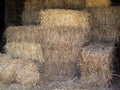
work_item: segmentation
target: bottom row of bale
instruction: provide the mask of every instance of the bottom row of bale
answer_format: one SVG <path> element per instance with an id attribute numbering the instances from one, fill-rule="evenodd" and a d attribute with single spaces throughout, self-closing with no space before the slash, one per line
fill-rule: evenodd
<path id="1" fill-rule="evenodd" d="M 55 79 L 55 78 L 63 76 L 68 77 L 74 77 L 77 72 L 80 72 L 82 76 L 81 77 L 82 80 L 87 80 L 93 75 L 97 76 L 99 80 L 105 84 L 106 84 L 112 79 L 112 75 L 113 73 L 112 68 L 114 45 L 111 43 L 92 43 L 89 45 L 87 45 L 81 48 L 79 47 L 73 47 L 63 46 L 59 47 L 55 46 L 45 47 L 41 47 L 38 45 L 39 48 L 43 48 L 38 50 L 37 46 L 36 44 L 36 48 L 31 48 L 30 45 L 26 44 L 17 45 L 14 47 L 13 46 L 11 51 L 7 46 L 6 50 L 9 52 L 5 55 L 2 55 L 1 53 L 0 58 L 1 61 L 0 66 L 0 78 L 2 82 L 6 83 L 10 83 L 14 82 L 19 83 L 24 85 L 29 84 L 36 84 L 40 82 L 42 80 L 41 75 L 43 74 L 51 79 Z M 34 53 L 33 55 L 34 52 L 39 58 L 31 58 L 29 57 L 34 57 Z M 22 52 L 25 50 L 23 49 L 28 50 L 29 54 L 25 52 Z M 14 50 L 15 48 L 21 48 L 16 50 L 17 51 Z M 17 56 L 16 58 L 16 53 L 18 54 Z M 78 66 L 80 66 L 80 67 L 78 70 Z M 12 52 L 13 49 L 15 52 Z M 11 45 L 9 44 L 11 43 L 7 44 L 7 45 Z M 26 55 L 27 57 L 27 58 L 25 57 Z M 20 58 L 22 59 L 17 59 Z M 37 60 L 37 64 L 36 62 Z"/>

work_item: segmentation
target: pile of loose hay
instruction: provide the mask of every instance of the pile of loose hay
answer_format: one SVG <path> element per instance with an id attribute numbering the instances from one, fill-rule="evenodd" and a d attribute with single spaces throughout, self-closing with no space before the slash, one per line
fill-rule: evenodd
<path id="1" fill-rule="evenodd" d="M 118 30 L 120 23 L 120 7 L 111 7 L 107 8 L 87 8 L 87 10 L 91 15 L 93 18 L 93 24 L 94 22 L 93 29 L 91 30 L 92 32 L 92 38 L 96 40 L 109 41 L 114 41 L 118 35 Z"/>
<path id="2" fill-rule="evenodd" d="M 84 11 L 69 10 L 67 10 L 61 9 L 63 10 L 57 9 L 53 9 L 55 10 L 50 9 L 49 10 L 45 10 L 40 12 L 40 18 L 39 20 L 41 21 L 41 25 L 44 26 L 54 27 L 54 26 L 69 27 L 79 27 L 85 29 L 86 29 L 90 28 L 91 24 L 90 26 L 91 19 L 91 15 L 88 13 Z"/>
<path id="3" fill-rule="evenodd" d="M 86 6 L 89 7 L 107 7 L 111 6 L 111 1 L 109 0 L 86 0 Z"/>
<path id="4" fill-rule="evenodd" d="M 20 42 L 18 43 L 14 42 L 10 42 L 6 44 L 5 47 L 7 54 L 10 54 L 12 58 L 28 59 L 30 59 L 34 61 L 35 60 L 39 61 L 40 63 L 44 61 L 43 57 L 43 53 L 41 49 L 41 45 L 36 43 L 32 43 Z"/>
<path id="5" fill-rule="evenodd" d="M 37 67 L 33 62 L 29 60 L 15 59 L 11 59 L 11 57 L 7 55 L 1 55 L 0 58 L 1 63 L 0 64 L 0 78 L 3 83 L 9 83 L 16 82 L 24 85 L 28 85 L 29 83 L 29 85 L 33 85 L 38 83 L 40 78 L 39 79 L 40 75 L 40 74 Z"/>
<path id="6" fill-rule="evenodd" d="M 112 67 L 113 69 L 112 65 L 113 59 L 113 53 L 114 47 L 112 43 L 108 44 L 109 43 L 93 43 L 88 46 L 82 48 L 82 61 L 80 61 L 81 74 L 82 76 L 81 78 L 84 80 L 88 80 L 92 75 L 96 76 L 94 75 L 98 76 L 98 78 L 103 84 L 107 84 L 112 78 L 113 71 Z M 88 81 L 91 82 L 93 81 Z M 97 79 L 96 81 L 98 81 Z"/>
<path id="7" fill-rule="evenodd" d="M 62 46 L 53 45 L 51 46 L 44 46 L 43 53 L 44 51 L 45 66 L 45 75 L 49 76 L 50 78 L 54 78 L 62 76 L 66 76 L 69 77 L 74 76 L 77 72 L 77 64 L 79 59 L 80 59 L 79 55 L 81 51 L 82 50 L 78 47 L 64 46 L 66 45 Z"/>

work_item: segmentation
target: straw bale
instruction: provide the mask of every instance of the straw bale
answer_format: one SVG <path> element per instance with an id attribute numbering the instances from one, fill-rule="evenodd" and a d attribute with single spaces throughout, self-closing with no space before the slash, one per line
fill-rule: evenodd
<path id="1" fill-rule="evenodd" d="M 111 5 L 111 1 L 109 0 L 86 0 L 86 6 L 89 7 L 109 7 Z"/>
<path id="2" fill-rule="evenodd" d="M 24 85 L 34 85 L 38 83 L 40 79 L 40 74 L 37 66 L 32 62 L 28 60 L 24 61 L 26 60 L 19 61 L 21 60 L 18 61 L 17 71 L 16 82 L 21 84 Z"/>
<path id="3" fill-rule="evenodd" d="M 45 63 L 45 75 L 52 79 L 52 78 L 61 77 L 66 77 L 64 76 L 70 77 L 74 76 L 77 72 L 77 64 L 80 57 L 79 56 L 81 49 L 78 47 L 63 46 L 51 45 L 52 46 L 48 45 L 50 46 L 45 46 L 43 47 Z"/>
<path id="4" fill-rule="evenodd" d="M 40 11 L 40 15 L 39 19 L 40 18 L 39 20 L 41 20 L 41 25 L 44 26 L 54 27 L 54 26 L 69 27 L 79 27 L 85 29 L 86 29 L 90 28 L 91 24 L 90 26 L 91 17 L 90 14 L 84 11 L 69 10 L 59 9 L 53 9 L 55 10 L 51 9 L 47 9 L 49 10 L 44 10 Z"/>
<path id="5" fill-rule="evenodd" d="M 25 85 L 27 84 L 32 85 L 38 83 L 40 74 L 37 67 L 32 61 L 23 59 L 13 59 L 8 55 L 0 55 L 0 62 L 1 60 L 0 67 L 0 78 L 3 83 L 10 83 L 15 82 Z"/>
<path id="6" fill-rule="evenodd" d="M 112 66 L 113 58 L 113 53 L 114 47 L 112 43 L 93 43 L 88 46 L 83 47 L 82 50 L 82 59 L 80 63 L 81 73 L 82 77 L 80 77 L 84 80 L 88 80 L 90 76 L 91 77 L 93 75 L 98 76 L 98 79 L 105 84 L 106 84 L 112 79 L 113 69 L 113 64 Z"/>
<path id="7" fill-rule="evenodd" d="M 43 62 L 44 62 L 42 48 L 41 50 L 41 45 L 37 43 L 30 43 L 22 42 L 18 43 L 12 42 L 10 42 L 5 45 L 6 51 L 7 53 L 11 55 L 12 58 L 17 58 L 26 59 L 30 59 L 34 61 L 36 60 L 40 62 L 40 63 Z"/>
<path id="8" fill-rule="evenodd" d="M 93 28 L 92 30 L 94 31 L 91 31 L 93 35 L 92 34 L 93 39 L 101 40 L 106 41 L 114 41 L 116 38 L 118 34 L 118 30 L 120 23 L 120 7 L 111 7 L 107 8 L 87 8 L 87 10 L 91 15 L 93 17 L 93 21 L 94 25 L 93 26 L 92 24 Z"/>
<path id="9" fill-rule="evenodd" d="M 44 7 L 48 9 L 53 8 L 64 8 L 64 0 L 45 0 L 44 5 Z"/>
<path id="10" fill-rule="evenodd" d="M 16 75 L 15 70 L 16 72 L 16 66 L 18 65 L 16 65 L 14 60 L 10 59 L 10 56 L 6 55 L 5 57 L 5 55 L 1 55 L 0 58 L 0 63 L 1 61 L 0 66 L 0 80 L 5 83 L 11 83 L 15 81 L 15 77 Z"/>
<path id="11" fill-rule="evenodd" d="M 40 23 L 38 19 L 39 17 L 39 12 L 37 11 L 28 11 L 24 10 L 22 13 L 22 24 L 25 25 L 36 25 Z"/>
<path id="12" fill-rule="evenodd" d="M 43 1 L 45 0 L 25 0 L 24 10 L 29 11 L 38 11 L 43 8 Z"/>
<path id="13" fill-rule="evenodd" d="M 44 37 L 42 44 L 45 45 L 60 45 L 64 46 L 62 45 L 75 46 L 82 46 L 84 44 L 89 42 L 89 38 L 90 34 L 89 36 L 90 29 L 82 30 L 84 29 L 73 27 L 44 27 L 42 31 L 43 39 Z"/>
<path id="14" fill-rule="evenodd" d="M 14 26 L 7 28 L 6 32 L 5 30 L 6 39 L 8 43 L 11 42 L 20 42 L 22 41 L 30 43 L 38 43 L 46 45 L 47 44 L 51 44 L 49 45 L 54 44 L 59 45 L 59 44 L 63 45 L 80 46 L 88 42 L 89 40 L 89 36 L 90 28 L 89 28 L 85 30 L 81 28 L 73 27 L 56 27 L 58 26 L 53 27 L 31 26 L 15 26 L 13 27 Z"/>
<path id="15" fill-rule="evenodd" d="M 4 34 L 5 34 L 7 42 L 21 42 L 22 41 L 32 43 L 38 43 L 40 39 L 41 42 L 42 41 L 42 37 L 41 39 L 42 35 L 39 29 L 41 28 L 38 26 L 33 26 L 35 25 L 31 26 L 11 26 L 7 28 Z M 39 35 L 39 39 L 38 37 Z"/>
<path id="16" fill-rule="evenodd" d="M 85 0 L 64 0 L 65 6 L 65 8 L 72 9 L 79 9 L 85 6 Z"/>

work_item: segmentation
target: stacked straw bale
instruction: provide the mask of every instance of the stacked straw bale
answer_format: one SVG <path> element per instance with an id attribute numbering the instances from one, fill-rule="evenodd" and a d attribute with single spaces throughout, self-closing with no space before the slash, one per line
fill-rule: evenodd
<path id="1" fill-rule="evenodd" d="M 114 41 L 118 35 L 118 30 L 120 23 L 120 7 L 110 7 L 108 8 L 87 8 L 87 11 L 92 15 L 93 19 L 93 23 L 94 23 L 92 31 L 92 37 L 94 40 L 98 40 L 108 42 Z"/>
<path id="2" fill-rule="evenodd" d="M 30 43 L 38 43 L 42 41 L 42 36 L 41 31 L 43 30 L 39 30 L 42 28 L 38 26 L 33 26 L 35 25 L 31 26 L 11 26 L 6 29 L 5 33 L 6 39 L 8 43 L 11 42 L 22 42 L 22 41 Z"/>
<path id="3" fill-rule="evenodd" d="M 85 6 L 85 0 L 73 0 L 75 1 L 71 0 L 51 0 L 53 1 L 49 0 L 45 0 L 44 5 L 45 8 L 50 9 L 58 8 L 61 9 L 77 9 L 81 8 Z"/>
<path id="4" fill-rule="evenodd" d="M 113 55 L 114 47 L 112 43 L 93 43 L 88 46 L 83 47 L 82 50 L 82 61 L 80 62 L 81 72 L 82 77 L 80 77 L 84 80 L 87 80 L 93 75 L 97 76 L 101 83 L 102 81 L 105 85 L 106 84 L 112 79 L 113 69 L 112 63 L 113 61 L 114 56 Z"/>
<path id="5" fill-rule="evenodd" d="M 40 12 L 40 16 L 39 20 L 41 20 L 41 25 L 44 26 L 54 27 L 54 26 L 69 27 L 76 27 L 87 28 L 87 30 L 90 26 L 90 20 L 91 22 L 90 18 L 90 14 L 84 11 L 80 11 L 74 10 L 75 11 L 71 10 L 67 10 L 61 9 L 63 10 L 57 9 L 52 10 L 54 9 L 47 9 L 49 10 L 45 10 Z"/>
<path id="6" fill-rule="evenodd" d="M 89 7 L 107 7 L 111 6 L 111 1 L 109 0 L 86 0 L 86 6 Z"/>
<path id="7" fill-rule="evenodd" d="M 84 7 L 85 5 L 85 0 L 64 0 L 65 6 L 65 8 L 70 9 L 79 9 Z"/>
<path id="8" fill-rule="evenodd" d="M 65 46 L 61 46 L 53 45 L 55 46 L 50 46 L 46 47 L 46 45 L 44 49 L 43 48 L 44 52 L 44 59 L 46 60 L 45 67 L 45 75 L 49 76 L 49 78 L 56 78 L 57 75 L 57 77 L 61 76 L 65 77 L 65 76 L 69 77 L 74 76 L 77 72 L 77 64 L 80 57 L 79 56 L 79 55 L 81 51 L 82 50 L 78 47 L 67 46 L 63 45 Z"/>
<path id="9" fill-rule="evenodd" d="M 0 67 L 0 80 L 4 83 L 10 83 L 15 82 L 25 85 L 31 84 L 32 85 L 37 84 L 40 78 L 39 79 L 40 75 L 40 74 L 37 67 L 32 61 L 28 60 L 15 59 L 11 59 L 11 57 L 7 55 L 0 55 L 0 62 L 1 60 Z"/>
<path id="10" fill-rule="evenodd" d="M 15 42 L 10 42 L 5 45 L 5 46 L 7 54 L 10 54 L 12 58 L 28 59 L 30 59 L 34 61 L 35 60 L 39 61 L 40 63 L 44 61 L 43 57 L 43 53 L 41 49 L 41 45 L 36 43 L 32 43 L 22 42 L 17 43 Z"/>
<path id="11" fill-rule="evenodd" d="M 24 10 L 29 11 L 38 11 L 43 8 L 43 6 L 44 0 L 25 0 Z"/>
<path id="12" fill-rule="evenodd" d="M 45 0 L 26 0 L 24 6 L 24 11 L 22 13 L 22 21 L 23 25 L 33 25 L 34 24 L 35 25 L 39 23 L 38 20 L 39 14 L 39 10 L 43 9 L 43 1 Z"/>
<path id="13" fill-rule="evenodd" d="M 44 27 L 44 30 L 42 30 L 42 34 L 44 39 L 42 43 L 44 45 L 56 45 L 61 46 L 65 45 L 72 46 L 81 46 L 89 41 L 89 34 L 90 30 L 88 29 L 86 30 L 78 28 L 72 27 Z"/>
<path id="14" fill-rule="evenodd" d="M 25 25 L 36 25 L 40 23 L 38 19 L 39 17 L 39 11 L 28 11 L 24 10 L 22 13 L 22 24 Z"/>
<path id="15" fill-rule="evenodd" d="M 48 9 L 53 8 L 64 8 L 64 0 L 45 0 L 44 3 L 44 7 Z"/>
<path id="16" fill-rule="evenodd" d="M 45 45 L 63 45 L 76 46 L 80 46 L 89 41 L 89 37 L 90 27 L 89 25 L 88 29 L 84 28 L 86 29 L 74 27 L 47 27 L 31 26 L 21 26 L 17 27 L 15 26 L 13 27 L 9 27 L 5 32 L 5 33 L 7 40 L 8 44 L 10 42 L 18 42 L 16 43 L 22 42 L 35 43 L 39 43 Z"/>

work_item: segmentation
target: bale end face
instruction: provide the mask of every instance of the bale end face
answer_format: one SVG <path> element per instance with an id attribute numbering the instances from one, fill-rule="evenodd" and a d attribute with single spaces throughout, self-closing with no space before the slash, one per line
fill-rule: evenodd
<path id="1" fill-rule="evenodd" d="M 112 52 L 114 48 L 112 44 L 99 44 L 95 43 L 90 45 L 86 47 L 83 47 L 82 50 L 82 59 L 83 59 L 80 63 L 81 69 L 82 79 L 83 79 L 87 80 L 90 76 L 95 75 L 97 76 L 100 81 L 106 84 L 107 83 L 112 79 L 112 72 L 113 74 L 112 70 L 113 66 L 112 68 L 112 61 L 113 57 Z"/>
<path id="2" fill-rule="evenodd" d="M 5 47 L 8 54 L 10 54 L 12 58 L 16 58 L 27 59 L 31 59 L 33 61 L 37 60 L 38 61 L 41 63 L 44 62 L 43 55 L 43 53 L 41 49 L 41 45 L 39 44 L 30 43 L 22 42 L 18 43 L 14 42 L 9 42 L 11 43 L 7 43 Z"/>

